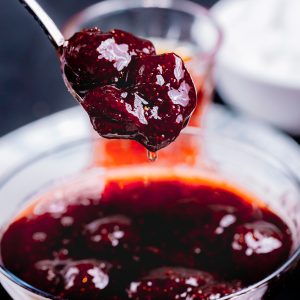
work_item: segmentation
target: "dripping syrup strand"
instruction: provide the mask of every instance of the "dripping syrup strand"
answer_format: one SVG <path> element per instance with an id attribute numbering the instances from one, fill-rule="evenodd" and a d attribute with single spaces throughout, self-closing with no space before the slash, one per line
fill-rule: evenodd
<path id="1" fill-rule="evenodd" d="M 149 161 L 154 162 L 156 161 L 158 156 L 157 153 L 158 152 L 154 152 L 147 150 L 147 159 L 148 157 Z"/>

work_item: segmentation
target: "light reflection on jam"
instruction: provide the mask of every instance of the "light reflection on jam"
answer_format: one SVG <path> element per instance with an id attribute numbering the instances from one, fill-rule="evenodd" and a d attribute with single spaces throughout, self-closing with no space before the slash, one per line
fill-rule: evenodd
<path id="1" fill-rule="evenodd" d="M 136 140 L 150 151 L 154 152 L 167 146 L 176 139 L 181 131 L 187 124 L 196 105 L 196 91 L 192 79 L 181 58 L 173 53 L 157 55 L 154 46 L 150 41 L 136 37 L 129 33 L 121 30 L 112 30 L 108 32 L 102 32 L 98 29 L 94 28 L 75 33 L 60 50 L 62 69 L 66 78 L 73 88 L 82 98 L 81 105 L 87 112 L 94 128 L 101 136 L 111 139 L 127 139 Z"/>
<path id="2" fill-rule="evenodd" d="M 57 296 L 69 299 L 178 299 L 216 299 L 239 290 L 271 273 L 288 258 L 291 247 L 290 231 L 282 220 L 268 209 L 257 199 L 252 198 L 229 185 L 201 178 L 188 177 L 188 174 L 174 176 L 163 171 L 151 173 L 146 181 L 139 171 L 132 169 L 118 173 L 110 172 L 107 177 L 93 169 L 49 191 L 25 210 L 10 224 L 1 241 L 1 252 L 4 264 L 12 272 L 32 285 Z"/>

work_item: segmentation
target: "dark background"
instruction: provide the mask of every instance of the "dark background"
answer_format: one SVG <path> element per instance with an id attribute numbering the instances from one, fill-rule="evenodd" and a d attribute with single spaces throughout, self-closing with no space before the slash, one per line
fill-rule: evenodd
<path id="1" fill-rule="evenodd" d="M 1 0 L 0 15 L 0 137 L 5 134 L 25 124 L 60 110 L 76 105 L 76 103 L 68 93 L 63 83 L 56 54 L 46 37 L 39 27 L 20 4 L 18 0 Z M 83 8 L 97 1 L 95 0 L 39 0 L 39 2 L 52 17 L 59 26 L 63 25 L 69 17 Z M 297 284 L 294 279 L 285 289 L 281 295 L 275 299 L 288 300 L 300 299 L 296 288 Z M 195 0 L 208 8 L 215 3 L 215 0 Z M 0 287 L 0 299 L 5 300 L 9 298 Z"/>

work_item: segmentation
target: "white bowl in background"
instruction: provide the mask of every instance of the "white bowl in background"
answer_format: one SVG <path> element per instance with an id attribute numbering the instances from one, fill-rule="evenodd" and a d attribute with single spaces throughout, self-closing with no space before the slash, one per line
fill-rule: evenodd
<path id="1" fill-rule="evenodd" d="M 221 96 L 226 102 L 239 111 L 268 122 L 292 134 L 296 135 L 300 135 L 300 82 L 289 80 L 289 77 L 281 78 L 277 77 L 269 72 L 255 72 L 250 68 L 246 68 L 242 62 L 240 65 L 234 52 L 232 56 L 228 55 L 223 55 L 224 51 L 228 51 L 228 42 L 228 35 L 231 40 L 230 43 L 234 42 L 233 37 L 230 33 L 222 24 L 225 19 L 229 17 L 227 7 L 238 2 L 241 3 L 246 0 L 220 0 L 212 9 L 212 13 L 216 20 L 223 28 L 224 37 L 223 44 L 217 59 L 216 70 L 216 76 L 217 88 Z"/>

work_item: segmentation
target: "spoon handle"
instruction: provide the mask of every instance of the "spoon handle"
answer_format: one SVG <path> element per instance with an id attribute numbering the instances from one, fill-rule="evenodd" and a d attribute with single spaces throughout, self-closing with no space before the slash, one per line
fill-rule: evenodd
<path id="1" fill-rule="evenodd" d="M 65 40 L 61 32 L 58 28 L 54 22 L 39 4 L 34 0 L 19 0 L 36 20 L 45 32 L 55 48 L 58 48 L 64 44 Z"/>

